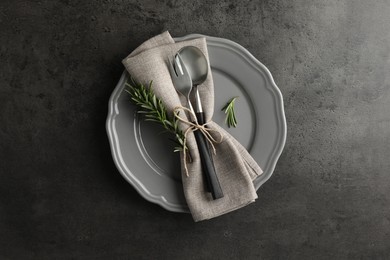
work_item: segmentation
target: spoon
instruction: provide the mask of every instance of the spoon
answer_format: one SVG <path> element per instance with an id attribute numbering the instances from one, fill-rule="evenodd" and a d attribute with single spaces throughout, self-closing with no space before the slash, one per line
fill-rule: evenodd
<path id="1" fill-rule="evenodd" d="M 207 78 L 209 69 L 208 62 L 205 56 L 202 51 L 198 48 L 194 46 L 186 46 L 179 50 L 179 54 L 189 74 L 192 81 L 192 87 L 195 92 L 195 112 L 197 119 L 198 123 L 201 125 L 206 123 L 206 121 L 202 106 L 198 88 L 198 85 L 202 84 Z M 214 199 L 222 198 L 224 196 L 217 176 L 215 170 L 212 160 L 210 160 L 211 165 L 207 165 L 213 169 L 206 174 L 206 180 L 207 186 L 211 192 Z M 199 134 L 195 135 L 198 143 L 203 142 L 207 147 L 207 143 L 203 135 Z M 213 158 L 210 152 L 207 148 L 207 152 L 210 158 Z M 205 168 L 204 170 L 206 173 L 207 171 Z"/>
<path id="2" fill-rule="evenodd" d="M 202 84 L 206 79 L 208 74 L 208 63 L 206 58 L 202 51 L 198 48 L 194 46 L 186 46 L 179 50 L 179 53 L 190 75 L 192 82 L 193 87 L 195 94 L 195 112 L 199 124 L 203 124 L 206 123 L 204 114 L 199 94 L 198 85 Z"/>

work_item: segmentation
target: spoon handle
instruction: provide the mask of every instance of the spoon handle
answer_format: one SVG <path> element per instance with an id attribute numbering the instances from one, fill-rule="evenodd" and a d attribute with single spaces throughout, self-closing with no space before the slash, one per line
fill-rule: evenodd
<path id="1" fill-rule="evenodd" d="M 199 153 L 203 168 L 204 174 L 206 178 L 206 182 L 210 190 L 212 196 L 214 200 L 221 198 L 224 196 L 217 176 L 212 158 L 210 153 L 208 147 L 207 143 L 203 135 L 200 131 L 196 131 L 194 132 L 196 140 L 196 141 L 198 145 Z"/>
<path id="2" fill-rule="evenodd" d="M 212 170 L 207 169 L 206 173 L 206 177 L 209 189 L 212 194 L 214 199 L 221 198 L 224 196 L 221 188 L 220 183 L 216 174 L 214 163 L 212 157 L 212 155 L 210 151 L 210 148 L 203 135 L 201 137 L 206 145 L 207 149 L 207 154 L 209 158 L 211 164 Z M 204 124 L 206 123 L 205 116 L 204 112 L 196 112 L 196 116 L 199 124 Z"/>
<path id="3" fill-rule="evenodd" d="M 207 176 L 206 171 L 207 173 L 207 168 L 202 164 L 202 168 L 204 177 L 206 182 L 205 181 L 206 190 L 209 192 L 211 192 L 212 189 L 211 188 L 210 180 Z M 205 120 L 205 117 L 204 112 L 197 112 L 195 113 L 198 123 L 200 124 L 204 124 Z M 208 152 L 209 156 L 211 159 L 212 161 L 212 156 L 210 152 L 209 145 L 207 145 L 208 149 Z M 213 164 L 214 166 L 214 163 Z M 215 170 L 215 167 L 214 168 Z"/>

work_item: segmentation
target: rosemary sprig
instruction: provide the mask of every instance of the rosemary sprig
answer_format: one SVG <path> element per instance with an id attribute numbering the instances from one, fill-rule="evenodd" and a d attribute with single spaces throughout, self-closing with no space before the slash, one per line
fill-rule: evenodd
<path id="1" fill-rule="evenodd" d="M 150 121 L 155 122 L 159 124 L 167 131 L 175 135 L 175 141 L 179 146 L 175 147 L 174 152 L 183 151 L 186 147 L 184 141 L 184 136 L 183 132 L 179 129 L 178 124 L 178 120 L 173 116 L 171 120 L 168 116 L 168 113 L 163 103 L 160 99 L 156 97 L 152 90 L 152 82 L 151 80 L 147 89 L 144 85 L 137 82 L 131 77 L 129 81 L 125 83 L 126 87 L 125 91 L 130 94 L 132 100 L 139 108 L 138 112 L 144 115 L 146 121 Z"/>
<path id="2" fill-rule="evenodd" d="M 235 104 L 235 100 L 239 97 L 234 97 L 223 107 L 221 111 L 224 111 L 226 115 L 225 122 L 228 126 L 230 128 L 231 126 L 236 127 L 237 125 L 237 120 L 235 114 L 234 108 Z"/>

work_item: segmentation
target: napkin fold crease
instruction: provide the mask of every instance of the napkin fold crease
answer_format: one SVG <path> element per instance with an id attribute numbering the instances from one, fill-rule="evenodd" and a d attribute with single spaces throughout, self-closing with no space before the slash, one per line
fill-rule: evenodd
<path id="1" fill-rule="evenodd" d="M 213 200 L 210 193 L 206 192 L 204 183 L 200 158 L 195 138 L 193 133 L 189 133 L 187 137 L 187 145 L 192 158 L 192 162 L 187 162 L 189 176 L 187 177 L 184 168 L 183 152 L 181 154 L 181 169 L 184 194 L 194 221 L 200 221 L 216 217 L 240 208 L 254 202 L 257 196 L 253 181 L 258 176 L 262 174 L 262 170 L 245 148 L 233 137 L 211 119 L 214 112 L 214 86 L 210 69 L 206 81 L 198 87 L 208 127 L 218 131 L 222 134 L 224 140 L 220 143 L 215 143 L 216 153 L 213 157 L 215 167 L 224 195 L 221 199 Z M 122 61 L 126 69 L 133 78 L 147 86 L 153 80 L 153 93 L 162 100 L 171 116 L 175 107 L 187 105 L 185 97 L 179 95 L 176 91 L 171 79 L 168 67 L 169 61 L 184 46 L 196 46 L 208 57 L 206 38 L 199 38 L 187 41 L 175 42 L 167 31 L 148 40 L 139 46 Z M 189 126 L 181 122 L 180 127 L 183 132 Z M 179 116 L 187 118 L 183 114 Z"/>

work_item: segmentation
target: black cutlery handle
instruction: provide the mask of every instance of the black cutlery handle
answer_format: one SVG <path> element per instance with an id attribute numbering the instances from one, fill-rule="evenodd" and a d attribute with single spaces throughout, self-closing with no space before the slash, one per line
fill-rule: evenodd
<path id="1" fill-rule="evenodd" d="M 207 170 L 206 166 L 205 168 L 202 162 L 202 168 L 205 181 L 205 187 L 208 192 L 211 192 L 211 186 L 209 178 L 207 178 L 207 173 L 206 175 Z M 196 115 L 197 120 L 200 125 L 204 124 L 205 120 L 205 117 L 204 112 L 197 112 Z M 212 158 L 210 152 L 209 146 L 207 144 L 208 148 L 208 153 L 210 157 L 211 158 Z"/>
<path id="2" fill-rule="evenodd" d="M 214 200 L 217 199 L 221 198 L 224 196 L 218 179 L 215 171 L 213 163 L 210 156 L 206 141 L 203 134 L 199 131 L 195 131 L 194 133 L 197 142 L 201 160 L 206 179 L 209 185 L 210 191 Z"/>
<path id="3" fill-rule="evenodd" d="M 196 112 L 196 116 L 198 123 L 199 124 L 201 125 L 205 123 L 205 116 L 204 112 Z"/>
<path id="4" fill-rule="evenodd" d="M 208 145 L 207 141 L 203 134 L 199 130 L 194 132 L 198 147 L 202 164 L 202 167 L 206 181 L 206 185 L 211 193 L 214 200 L 221 198 L 224 196 L 217 176 L 211 154 Z M 197 119 L 199 124 L 204 124 L 204 114 L 205 113 L 201 112 L 196 113 Z"/>

